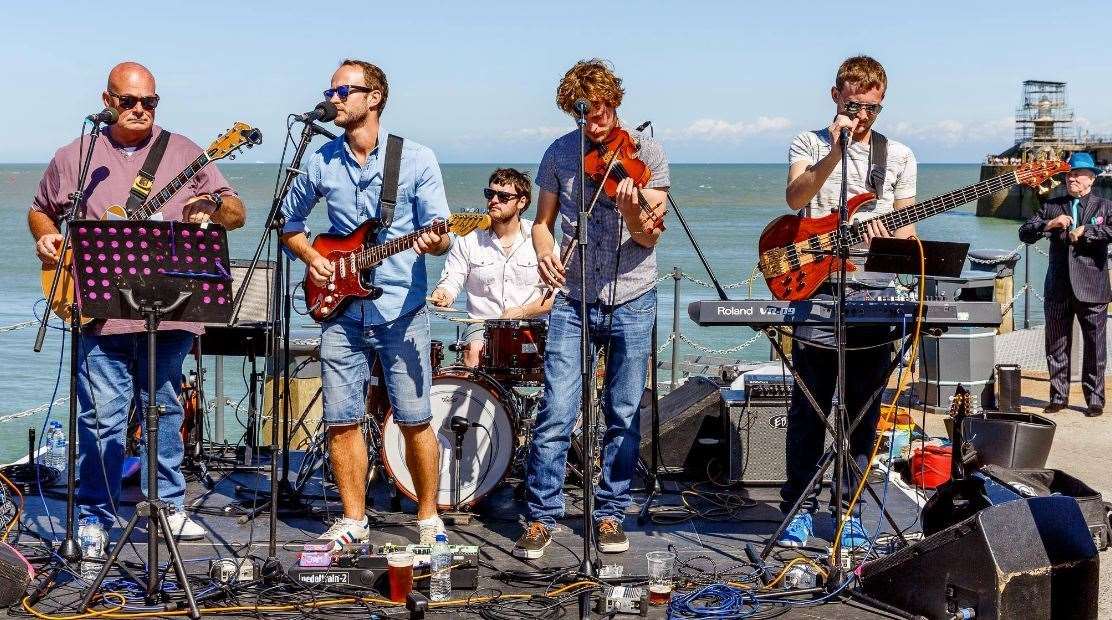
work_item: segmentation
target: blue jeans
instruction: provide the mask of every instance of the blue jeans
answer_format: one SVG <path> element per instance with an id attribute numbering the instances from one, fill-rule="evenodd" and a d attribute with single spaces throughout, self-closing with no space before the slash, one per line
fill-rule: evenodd
<path id="1" fill-rule="evenodd" d="M 601 479 L 596 490 L 596 504 L 592 519 L 615 518 L 621 521 L 631 502 L 629 492 L 640 443 L 639 405 L 645 386 L 650 352 L 652 326 L 656 315 L 657 297 L 654 289 L 617 307 L 596 303 L 588 305 L 588 332 L 592 343 L 591 358 L 600 346 L 609 343 L 602 410 L 606 427 L 602 445 Z M 550 315 L 545 354 L 545 382 L 543 399 L 538 412 L 528 459 L 527 502 L 529 520 L 543 522 L 551 531 L 564 513 L 563 490 L 566 462 L 572 434 L 579 414 L 582 394 L 580 356 L 580 335 L 583 324 L 579 302 L 558 294 Z"/>
<path id="2" fill-rule="evenodd" d="M 134 399 L 142 425 L 147 404 L 147 346 L 145 333 L 81 336 L 77 387 L 78 405 L 78 468 L 79 482 L 75 499 L 80 517 L 96 517 L 105 528 L 111 528 L 116 516 L 112 506 L 118 506 L 121 487 L 121 467 L 127 440 L 128 416 Z M 175 331 L 159 331 L 157 338 L 156 371 L 156 403 L 164 409 L 159 421 L 158 492 L 160 499 L 179 509 L 183 506 L 186 483 L 181 470 L 184 448 L 181 432 L 184 411 L 179 401 L 183 363 L 195 337 L 190 332 Z M 140 443 L 143 468 L 141 477 L 143 492 L 147 494 L 146 451 L 146 428 Z"/>
<path id="3" fill-rule="evenodd" d="M 323 395 L 323 417 L 326 424 L 339 426 L 357 424 L 365 417 L 366 398 L 373 359 L 376 354 L 383 366 L 387 394 L 393 410 L 394 421 L 401 426 L 417 426 L 428 423 L 432 416 L 429 398 L 432 375 L 430 356 L 430 328 L 427 310 L 423 307 L 388 323 L 370 324 L 370 313 L 350 310 L 323 326 L 321 352 Z"/>

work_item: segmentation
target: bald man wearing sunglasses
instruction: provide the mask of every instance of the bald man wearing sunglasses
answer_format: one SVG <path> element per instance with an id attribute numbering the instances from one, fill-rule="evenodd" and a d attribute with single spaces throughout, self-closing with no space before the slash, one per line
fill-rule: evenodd
<path id="1" fill-rule="evenodd" d="M 470 319 L 529 319 L 546 316 L 551 309 L 554 297 L 544 295 L 538 269 L 537 254 L 532 244 L 532 221 L 521 217 L 531 203 L 531 182 L 526 174 L 513 168 L 500 168 L 493 172 L 483 193 L 491 219 L 491 230 L 480 230 L 456 240 L 448 254 L 439 283 L 429 299 L 438 307 L 450 306 L 462 290 L 467 290 L 467 309 Z M 485 326 L 480 323 L 468 326 L 460 338 L 466 345 L 464 352 L 464 365 L 478 367 L 485 342 Z"/>
<path id="2" fill-rule="evenodd" d="M 91 146 L 88 139 L 77 140 L 59 149 L 47 167 L 28 214 L 29 227 L 36 242 L 36 252 L 45 267 L 56 264 L 62 237 L 58 227 L 70 208 L 82 154 L 92 148 L 90 174 L 84 193 L 87 219 L 100 219 L 110 205 L 126 203 L 130 189 L 153 146 L 164 133 L 169 138 L 151 184 L 157 192 L 201 154 L 203 149 L 188 139 L 155 126 L 155 110 L 159 103 L 154 76 L 146 67 L 134 62 L 122 62 L 112 69 L 100 100 L 120 116 Z M 77 463 L 79 482 L 76 499 L 83 533 L 88 528 L 110 528 L 117 517 L 129 409 L 136 393 L 135 410 L 143 411 L 147 401 L 146 346 L 143 321 L 97 320 L 82 330 L 77 381 L 79 453 Z M 159 497 L 171 507 L 170 527 L 182 539 L 204 538 L 205 530 L 184 514 L 183 505 L 186 484 L 181 468 L 184 450 L 181 432 L 183 409 L 179 401 L 183 362 L 196 336 L 204 331 L 201 324 L 165 321 L 158 326 L 156 400 L 163 410 L 159 429 L 158 480 Z M 244 225 L 245 207 L 215 165 L 202 168 L 161 210 L 164 220 L 219 223 L 230 230 Z M 144 488 L 148 477 L 141 477 Z"/>

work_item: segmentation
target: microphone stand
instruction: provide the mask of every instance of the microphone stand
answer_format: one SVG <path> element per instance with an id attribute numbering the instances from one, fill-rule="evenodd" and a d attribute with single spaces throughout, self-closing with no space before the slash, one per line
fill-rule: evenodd
<path id="1" fill-rule="evenodd" d="M 289 312 L 287 261 L 281 255 L 275 262 L 274 284 L 270 302 L 270 331 L 268 347 L 269 361 L 272 370 L 271 413 L 272 418 L 270 445 L 271 453 L 269 498 L 239 520 L 243 524 L 269 509 L 269 527 L 268 554 L 262 569 L 263 578 L 274 578 L 282 574 L 282 564 L 277 555 L 277 516 L 280 507 L 292 505 L 304 512 L 304 507 L 291 491 L 288 479 L 289 465 L 288 444 L 279 442 L 279 421 L 289 421 L 289 375 L 288 362 L 289 340 Z M 281 214 L 281 205 L 300 169 L 301 161 L 314 135 L 319 134 L 334 138 L 333 134 L 309 121 L 304 123 L 301 136 L 290 163 L 285 170 L 285 178 L 281 187 L 276 193 L 261 236 L 241 286 L 234 299 L 232 317 L 228 325 L 235 323 L 252 275 L 258 263 L 268 236 L 274 233 L 280 253 L 281 244 L 280 235 L 285 222 Z M 283 463 L 283 475 L 279 478 L 278 464 L 280 457 Z M 288 439 L 289 429 L 283 428 L 283 437 Z"/>
<path id="2" fill-rule="evenodd" d="M 76 481 L 76 458 L 78 403 L 77 392 L 81 323 L 80 308 L 77 302 L 76 279 L 71 277 L 71 282 L 73 298 L 69 305 L 70 359 L 70 370 L 67 435 L 67 486 L 65 536 L 57 552 L 64 562 L 54 564 L 49 570 L 56 573 L 66 562 L 79 562 L 82 556 L 80 547 L 74 537 Z M 62 263 L 71 244 L 71 226 L 73 221 L 84 219 L 87 205 L 84 189 L 90 167 L 93 152 L 102 130 L 101 122 L 93 119 L 90 134 L 90 145 L 80 166 L 75 190 L 68 196 L 72 206 L 65 216 L 66 225 L 57 265 L 47 298 L 48 302 L 40 322 L 33 349 L 37 353 L 42 351 L 51 310 L 49 301 L 54 299 L 59 287 L 65 267 Z M 28 465 L 35 466 L 33 461 Z"/>
<path id="3" fill-rule="evenodd" d="M 834 487 L 832 491 L 834 499 L 836 528 L 841 525 L 843 518 L 843 484 L 845 477 L 845 459 L 849 458 L 845 435 L 848 414 L 846 400 L 846 351 L 847 339 L 845 313 L 847 278 L 847 262 L 851 253 L 847 241 L 851 232 L 848 211 L 848 146 L 852 137 L 848 129 L 843 128 L 840 135 L 841 157 L 841 182 L 839 204 L 838 240 L 836 247 L 839 265 L 836 289 L 835 320 L 836 365 L 837 375 L 831 407 L 835 422 L 835 458 L 833 480 Z M 827 583 L 832 587 L 841 580 L 843 547 L 834 540 L 835 547 L 830 576 Z"/>
<path id="4" fill-rule="evenodd" d="M 594 391 L 592 382 L 588 306 L 586 299 L 586 288 L 587 268 L 586 264 L 588 212 L 586 202 L 586 175 L 584 163 L 586 148 L 585 123 L 586 109 L 577 108 L 578 115 L 576 121 L 580 133 L 579 181 L 579 211 L 577 217 L 577 242 L 580 254 L 580 268 L 579 297 L 581 330 L 580 337 L 581 386 L 582 389 L 581 409 L 584 449 L 584 458 L 582 482 L 583 492 L 583 555 L 580 572 L 589 579 L 594 578 L 595 573 L 591 558 L 594 539 L 593 524 L 594 494 L 593 482 L 595 459 L 595 448 Z M 591 611 L 591 591 L 586 589 L 579 597 L 580 619 L 589 620 Z"/>

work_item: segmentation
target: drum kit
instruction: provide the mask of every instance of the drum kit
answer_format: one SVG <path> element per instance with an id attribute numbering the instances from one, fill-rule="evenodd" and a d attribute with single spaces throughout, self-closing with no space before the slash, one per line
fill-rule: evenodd
<path id="1" fill-rule="evenodd" d="M 432 415 L 431 423 L 441 448 L 438 506 L 443 511 L 465 513 L 500 486 L 511 472 L 523 473 L 535 413 L 540 401 L 544 377 L 544 352 L 547 324 L 544 320 L 487 320 L 451 317 L 452 323 L 483 324 L 486 343 L 477 368 L 462 364 L 465 342 L 456 342 L 446 346 L 442 340 L 432 340 L 430 350 L 432 373 L 430 400 Z M 371 382 L 367 395 L 368 411 L 364 424 L 371 467 L 371 481 L 379 473 L 403 496 L 416 500 L 415 485 L 406 464 L 404 438 L 388 404 L 380 367 L 376 361 L 371 373 L 379 379 Z M 298 472 L 298 480 L 305 480 L 316 468 L 327 466 L 323 428 L 319 428 Z M 452 353 L 455 359 L 445 366 L 445 357 Z M 436 313 L 459 311 L 437 307 Z"/>

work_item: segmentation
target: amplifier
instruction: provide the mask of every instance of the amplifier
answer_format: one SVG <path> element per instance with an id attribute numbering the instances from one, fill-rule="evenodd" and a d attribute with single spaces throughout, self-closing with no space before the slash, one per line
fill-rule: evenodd
<path id="1" fill-rule="evenodd" d="M 778 485 L 786 482 L 786 437 L 788 406 L 790 398 L 781 394 L 778 387 L 770 398 L 748 397 L 746 392 L 735 390 L 723 390 L 723 400 L 726 406 L 729 420 L 727 448 L 729 466 L 727 482 L 758 485 Z M 832 468 L 828 468 L 823 480 L 828 482 L 832 475 Z"/>

